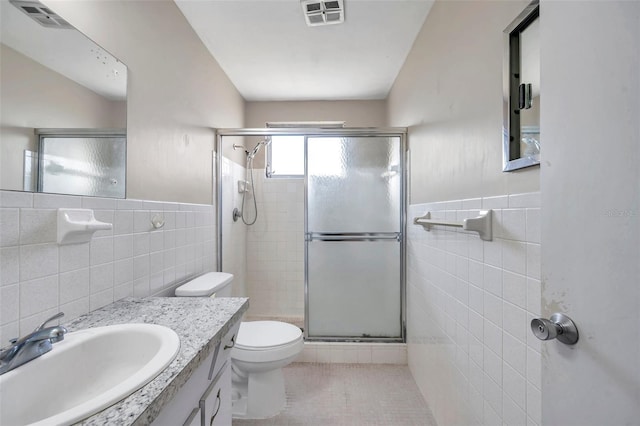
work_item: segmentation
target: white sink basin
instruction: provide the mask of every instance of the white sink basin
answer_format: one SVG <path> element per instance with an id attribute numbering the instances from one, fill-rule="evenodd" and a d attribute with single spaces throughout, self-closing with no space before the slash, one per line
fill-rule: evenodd
<path id="1" fill-rule="evenodd" d="M 177 354 L 180 346 L 179 337 L 174 331 L 164 326 L 148 324 L 124 324 L 82 330 L 67 334 L 64 340 L 54 344 L 51 351 L 34 360 L 0 376 L 0 426 L 28 425 L 67 425 L 86 418 L 123 399 L 149 382 L 170 364 Z"/>

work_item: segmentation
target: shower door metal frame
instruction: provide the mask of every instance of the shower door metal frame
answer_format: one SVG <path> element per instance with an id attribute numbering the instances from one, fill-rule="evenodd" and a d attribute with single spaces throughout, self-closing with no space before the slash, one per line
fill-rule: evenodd
<path id="1" fill-rule="evenodd" d="M 392 128 L 240 128 L 216 129 L 216 196 L 217 206 L 216 211 L 217 233 L 217 270 L 222 271 L 222 212 L 224 208 L 222 197 L 222 140 L 224 136 L 245 136 L 249 137 L 284 136 L 302 136 L 306 138 L 321 136 L 348 137 L 400 137 L 400 159 L 401 181 L 400 198 L 401 202 L 400 213 L 400 309 L 401 338 L 369 338 L 363 337 L 353 338 L 335 337 L 309 338 L 308 331 L 308 252 L 306 243 L 304 257 L 305 264 L 304 289 L 305 299 L 304 338 L 313 341 L 356 342 L 406 342 L 406 269 L 407 265 L 406 258 L 407 211 L 408 160 L 407 128 L 394 127 Z M 306 163 L 305 165 L 305 199 L 304 203 L 305 215 L 305 233 L 307 230 Z"/>

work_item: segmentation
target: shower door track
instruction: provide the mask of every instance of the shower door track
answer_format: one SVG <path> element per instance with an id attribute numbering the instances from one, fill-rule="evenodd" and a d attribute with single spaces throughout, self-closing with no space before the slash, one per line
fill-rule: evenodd
<path id="1" fill-rule="evenodd" d="M 215 198 L 217 202 L 216 214 L 217 232 L 217 270 L 222 272 L 222 242 L 222 212 L 224 207 L 222 197 L 222 140 L 224 136 L 303 136 L 307 137 L 320 136 L 327 136 L 346 137 L 350 136 L 373 137 L 395 136 L 400 138 L 401 154 L 400 159 L 402 172 L 401 177 L 401 225 L 400 232 L 384 233 L 330 234 L 319 234 L 313 233 L 305 234 L 305 241 L 311 239 L 329 241 L 340 241 L 346 238 L 350 241 L 367 241 L 383 239 L 400 241 L 400 285 L 401 305 L 400 309 L 401 333 L 401 338 L 391 337 L 316 337 L 310 340 L 318 342 L 376 343 L 406 342 L 406 245 L 407 207 L 408 161 L 407 128 L 398 127 L 382 128 L 312 128 L 302 127 L 300 128 L 227 128 L 215 129 L 216 135 L 216 153 L 214 153 L 216 174 L 216 191 Z M 308 294 L 306 270 L 305 266 L 305 338 L 308 338 Z M 305 264 L 307 260 L 305 249 Z"/>

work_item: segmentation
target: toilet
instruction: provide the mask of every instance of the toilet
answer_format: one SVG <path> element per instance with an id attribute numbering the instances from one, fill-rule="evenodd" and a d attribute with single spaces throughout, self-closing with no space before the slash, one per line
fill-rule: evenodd
<path id="1" fill-rule="evenodd" d="M 304 344 L 302 332 L 297 326 L 277 321 L 252 321 L 250 322 L 241 322 L 231 354 L 232 367 L 233 409 L 233 418 L 262 419 L 274 416 L 284 408 L 286 398 L 282 368 L 294 361 L 302 351 Z M 231 297 L 232 274 L 220 272 L 210 272 L 202 275 L 176 288 L 175 293 L 176 297 Z"/>

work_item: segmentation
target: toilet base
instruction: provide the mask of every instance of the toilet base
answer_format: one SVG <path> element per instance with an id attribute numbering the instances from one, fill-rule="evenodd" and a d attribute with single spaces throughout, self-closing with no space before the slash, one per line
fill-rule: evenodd
<path id="1" fill-rule="evenodd" d="M 232 364 L 233 379 L 232 380 L 233 393 L 232 404 L 232 417 L 239 419 L 265 419 L 277 415 L 284 407 L 286 401 L 284 379 L 282 369 L 278 368 L 270 371 L 248 374 L 238 370 L 238 368 Z"/>

